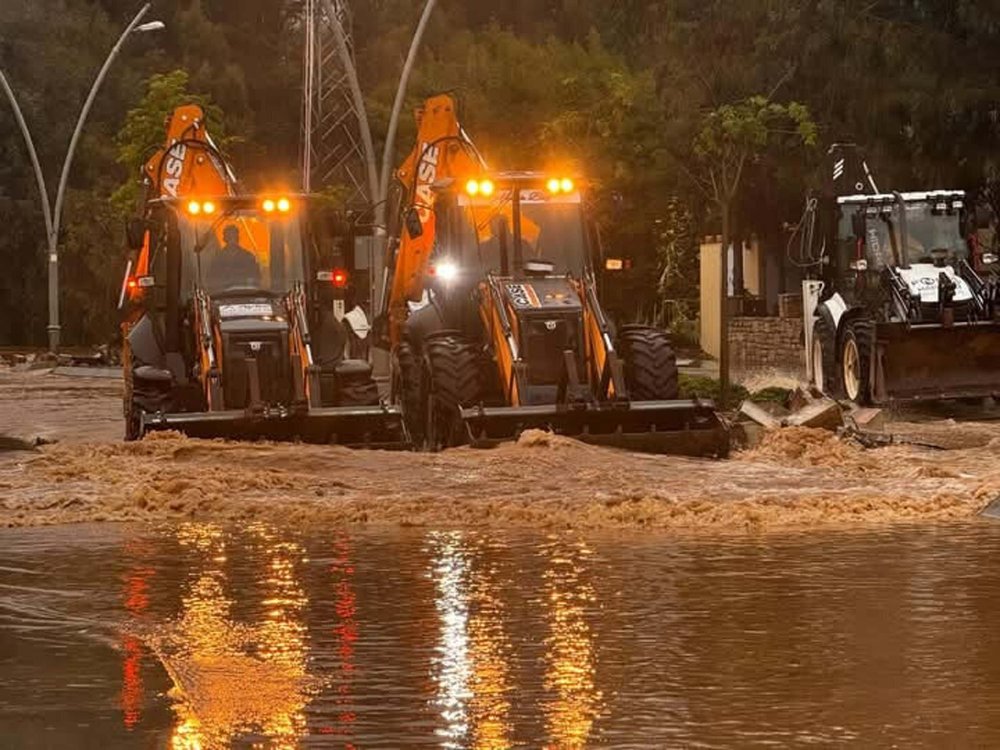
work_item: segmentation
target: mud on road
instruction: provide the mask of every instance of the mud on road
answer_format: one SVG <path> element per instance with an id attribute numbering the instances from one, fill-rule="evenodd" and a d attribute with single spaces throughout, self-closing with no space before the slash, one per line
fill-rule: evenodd
<path id="1" fill-rule="evenodd" d="M 0 452 L 0 525 L 16 526 L 95 521 L 155 521 L 185 519 L 226 521 L 265 520 L 299 525 L 374 524 L 560 529 L 657 529 L 741 531 L 971 517 L 1000 492 L 1000 423 L 943 420 L 894 423 L 891 428 L 909 437 L 948 446 L 946 451 L 899 444 L 871 451 L 842 442 L 830 433 L 794 427 L 770 434 L 761 446 L 725 462 L 636 454 L 595 447 L 538 432 L 526 433 L 519 442 L 491 450 L 461 449 L 435 454 L 351 450 L 333 446 L 192 440 L 175 434 L 159 434 L 129 445 L 120 441 L 120 389 L 114 382 L 0 371 L 0 436 L 39 436 L 59 442 L 30 451 Z"/>

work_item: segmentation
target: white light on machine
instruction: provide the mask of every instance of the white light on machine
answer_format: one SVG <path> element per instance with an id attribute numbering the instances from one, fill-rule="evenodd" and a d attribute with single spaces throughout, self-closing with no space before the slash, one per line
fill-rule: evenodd
<path id="1" fill-rule="evenodd" d="M 624 261 L 620 258 L 607 258 L 605 261 L 605 269 L 611 271 L 618 271 L 623 270 L 624 266 Z"/>
<path id="2" fill-rule="evenodd" d="M 457 264 L 449 260 L 445 260 L 438 263 L 434 266 L 434 275 L 447 283 L 456 279 L 459 274 L 459 268 Z"/>

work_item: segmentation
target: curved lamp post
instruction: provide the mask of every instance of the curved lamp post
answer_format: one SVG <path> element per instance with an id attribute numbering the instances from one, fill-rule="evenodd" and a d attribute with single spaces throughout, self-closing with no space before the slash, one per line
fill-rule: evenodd
<path id="1" fill-rule="evenodd" d="M 58 237 L 61 225 L 61 218 L 69 172 L 83 127 L 98 91 L 126 39 L 134 32 L 156 31 L 165 28 L 164 22 L 156 21 L 139 24 L 150 8 L 152 3 L 145 3 L 123 32 L 110 52 L 93 83 L 79 116 L 63 164 L 54 207 L 51 211 L 49 198 L 44 178 L 30 133 L 14 94 L 5 76 L 0 70 L 0 82 L 13 108 L 17 122 L 22 132 L 34 170 L 43 205 L 43 216 L 46 227 L 48 258 L 48 300 L 49 322 L 47 327 L 50 352 L 57 353 L 59 346 L 60 334 L 58 284 Z"/>
<path id="2" fill-rule="evenodd" d="M 401 74 L 394 101 L 388 126 L 379 179 L 379 191 L 376 199 L 378 208 L 383 216 L 388 195 L 389 183 L 392 170 L 392 161 L 395 155 L 395 137 L 398 126 L 398 122 L 412 69 L 427 25 L 434 8 L 436 0 L 427 0 L 423 11 L 411 41 L 410 47 Z M 384 218 L 378 218 L 376 224 L 384 224 Z"/>
<path id="3" fill-rule="evenodd" d="M 376 274 L 372 274 L 373 281 L 372 308 L 380 311 L 386 299 L 388 280 L 386 264 L 387 247 L 384 242 L 386 231 L 386 212 L 390 180 L 392 172 L 392 162 L 395 156 L 395 140 L 400 115 L 408 86 L 410 76 L 427 26 L 435 6 L 436 0 L 427 0 L 414 33 L 401 74 L 393 104 L 383 149 L 381 169 L 379 176 L 378 192 L 375 198 L 375 214 L 376 236 L 383 241 L 382 253 L 377 276 L 381 276 L 381 284 L 377 289 L 377 299 L 374 282 Z"/>

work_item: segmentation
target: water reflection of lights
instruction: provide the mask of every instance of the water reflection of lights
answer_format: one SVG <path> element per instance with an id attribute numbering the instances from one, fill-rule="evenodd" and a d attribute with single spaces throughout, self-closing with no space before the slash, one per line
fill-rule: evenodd
<path id="1" fill-rule="evenodd" d="M 548 546 L 549 564 L 544 574 L 549 605 L 549 634 L 546 638 L 547 671 L 544 683 L 546 690 L 555 694 L 544 704 L 549 734 L 557 748 L 574 748 L 586 746 L 593 724 L 602 707 L 602 693 L 596 688 L 594 680 L 595 660 L 593 635 L 586 618 L 586 609 L 594 604 L 596 596 L 588 578 L 585 560 L 592 553 L 585 544 L 552 540 Z"/>
<path id="2" fill-rule="evenodd" d="M 437 703 L 445 725 L 438 731 L 446 748 L 463 748 L 468 730 L 467 701 L 470 696 L 469 688 L 470 672 L 467 624 L 468 618 L 468 598 L 465 588 L 468 563 L 462 544 L 462 532 L 435 533 L 430 534 L 430 545 L 434 554 L 432 568 L 437 590 L 435 605 L 441 621 L 441 633 L 434 660 L 435 676 L 438 687 Z"/>
<path id="3" fill-rule="evenodd" d="M 124 727 L 129 730 L 133 730 L 141 720 L 141 713 L 144 700 L 144 689 L 141 670 L 145 651 L 141 639 L 133 633 L 126 633 L 122 640 L 122 689 L 120 700 Z M 125 556 L 131 563 L 125 576 L 124 597 L 125 608 L 128 613 L 131 627 L 141 624 L 145 618 L 149 603 L 149 582 L 156 572 L 146 563 L 150 545 L 146 542 L 131 540 L 125 544 Z"/>
<path id="4" fill-rule="evenodd" d="M 265 527 L 251 527 L 249 547 L 266 563 L 260 579 L 264 588 L 261 617 L 257 623 L 239 623 L 232 618 L 233 602 L 227 594 L 226 545 L 221 528 L 206 524 L 187 524 L 177 531 L 182 548 L 189 550 L 194 569 L 181 602 L 180 615 L 155 638 L 157 651 L 175 686 L 171 693 L 177 718 L 171 744 L 174 750 L 195 750 L 227 746 L 243 735 L 253 732 L 268 736 L 268 748 L 294 747 L 306 730 L 304 708 L 312 687 L 306 668 L 308 645 L 303 617 L 308 601 L 296 574 L 304 552 L 296 542 L 281 539 Z"/>
<path id="5" fill-rule="evenodd" d="M 352 552 L 349 539 L 345 536 L 340 536 L 334 542 L 334 558 L 330 569 L 335 578 L 335 612 L 338 620 L 334 630 L 339 660 L 339 674 L 336 680 L 336 688 L 337 722 L 334 733 L 345 740 L 352 737 L 356 716 L 353 706 L 352 685 L 355 671 L 354 652 L 358 634 L 356 598 L 352 582 L 355 570 L 352 561 Z"/>
<path id="6" fill-rule="evenodd" d="M 434 676 L 438 688 L 436 702 L 445 725 L 437 731 L 445 748 L 470 747 L 491 750 L 510 747 L 509 658 L 509 642 L 505 634 L 503 621 L 504 609 L 499 595 L 501 587 L 496 570 L 481 563 L 482 544 L 474 537 L 467 538 L 460 532 L 434 533 L 429 534 L 429 545 L 433 555 L 431 574 L 437 587 L 436 606 L 442 627 L 434 661 Z"/>
<path id="7" fill-rule="evenodd" d="M 475 605 L 469 621 L 469 636 L 472 659 L 472 685 L 473 747 L 483 750 L 500 750 L 511 746 L 510 706 L 509 695 L 510 690 L 509 673 L 510 644 L 504 629 L 504 606 L 500 594 L 502 587 L 495 568 L 475 571 L 472 588 Z"/>
<path id="8" fill-rule="evenodd" d="M 308 650 L 308 637 L 304 616 L 308 601 L 304 590 L 296 574 L 298 565 L 305 561 L 305 551 L 298 542 L 280 539 L 266 526 L 254 526 L 253 530 L 262 543 L 268 567 L 265 577 L 267 597 L 263 602 L 265 618 L 255 631 L 259 657 L 264 661 L 281 667 L 287 679 L 294 681 L 301 688 L 290 693 L 285 700 L 275 705 L 267 719 L 262 724 L 264 734 L 271 738 L 271 747 L 294 747 L 296 739 L 304 735 L 307 729 L 304 710 L 308 697 L 305 690 L 308 679 L 306 661 Z"/>

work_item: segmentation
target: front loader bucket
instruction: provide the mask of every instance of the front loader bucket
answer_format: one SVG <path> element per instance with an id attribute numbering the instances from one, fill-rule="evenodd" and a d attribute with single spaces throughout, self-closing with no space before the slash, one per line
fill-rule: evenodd
<path id="1" fill-rule="evenodd" d="M 545 405 L 506 407 L 476 407 L 462 410 L 461 414 L 471 443 L 476 446 L 485 447 L 515 439 L 526 429 L 544 429 L 589 443 L 645 452 L 693 456 L 726 457 L 729 450 L 729 430 L 715 411 L 713 402 L 697 400 L 674 400 L 576 405 Z"/>
<path id="2" fill-rule="evenodd" d="M 907 401 L 989 396 L 1000 394 L 1000 326 L 992 324 L 972 325 L 957 325 L 948 327 L 936 326 L 880 329 L 876 346 L 874 396 L 876 402 Z"/>
<path id="3" fill-rule="evenodd" d="M 275 409 L 259 413 L 249 413 L 241 410 L 160 414 L 143 413 L 142 418 L 142 433 L 157 430 L 175 430 L 196 438 L 222 438 L 238 440 L 260 440 L 291 441 L 386 449 L 409 449 L 411 445 L 398 407 L 384 405 L 313 408 L 296 413 L 283 409 Z"/>

